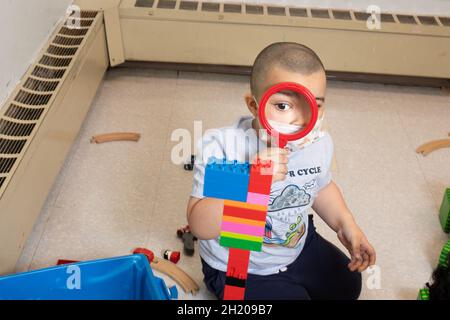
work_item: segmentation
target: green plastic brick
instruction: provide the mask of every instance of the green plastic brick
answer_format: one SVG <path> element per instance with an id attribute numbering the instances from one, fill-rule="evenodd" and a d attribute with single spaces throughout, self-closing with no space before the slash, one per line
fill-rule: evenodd
<path id="1" fill-rule="evenodd" d="M 448 268 L 448 256 L 450 252 L 450 239 L 444 246 L 442 249 L 439 260 L 439 265 Z"/>
<path id="2" fill-rule="evenodd" d="M 237 248 L 252 251 L 261 251 L 262 247 L 262 241 L 260 242 L 251 241 L 221 236 L 220 239 L 220 245 L 226 247 L 233 248 Z"/>
<path id="3" fill-rule="evenodd" d="M 420 289 L 419 292 L 417 299 L 418 300 L 429 300 L 429 289 L 427 288 L 422 288 L 424 289 Z"/>
<path id="4" fill-rule="evenodd" d="M 450 188 L 447 188 L 444 194 L 443 200 L 440 209 L 440 220 L 442 228 L 443 228 L 444 232 L 449 233 L 450 231 Z"/>

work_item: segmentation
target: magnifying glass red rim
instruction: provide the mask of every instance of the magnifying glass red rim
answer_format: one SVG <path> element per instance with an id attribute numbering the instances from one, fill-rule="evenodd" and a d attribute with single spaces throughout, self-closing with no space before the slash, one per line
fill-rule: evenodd
<path id="1" fill-rule="evenodd" d="M 261 124 L 271 136 L 279 136 L 279 147 L 283 148 L 286 144 L 289 141 L 301 139 L 311 132 L 315 125 L 318 117 L 318 108 L 316 100 L 314 96 L 306 87 L 294 82 L 282 82 L 272 86 L 263 94 L 258 111 L 259 120 Z M 306 98 L 311 111 L 311 118 L 306 127 L 301 131 L 291 134 L 285 134 L 277 132 L 274 128 L 270 126 L 265 114 L 265 110 L 268 99 L 274 94 L 284 90 L 295 91 Z"/>

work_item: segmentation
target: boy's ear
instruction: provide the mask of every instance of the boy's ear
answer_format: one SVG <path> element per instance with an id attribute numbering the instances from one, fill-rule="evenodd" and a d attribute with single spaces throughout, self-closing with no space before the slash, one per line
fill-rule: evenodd
<path id="1" fill-rule="evenodd" d="M 256 103 L 251 93 L 246 93 L 248 94 L 245 94 L 244 98 L 247 106 L 252 115 L 256 118 L 258 115 L 258 108 Z"/>

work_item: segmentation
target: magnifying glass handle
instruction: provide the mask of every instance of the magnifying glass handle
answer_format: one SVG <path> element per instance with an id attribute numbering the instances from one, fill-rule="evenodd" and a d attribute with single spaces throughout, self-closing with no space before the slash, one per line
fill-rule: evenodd
<path id="1" fill-rule="evenodd" d="M 287 141 L 280 139 L 278 144 L 279 148 L 284 148 L 286 146 L 287 142 Z"/>

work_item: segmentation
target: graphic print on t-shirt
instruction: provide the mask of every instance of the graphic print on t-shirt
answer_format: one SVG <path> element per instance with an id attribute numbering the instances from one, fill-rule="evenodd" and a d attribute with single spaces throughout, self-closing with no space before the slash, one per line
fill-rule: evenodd
<path id="1" fill-rule="evenodd" d="M 289 247 L 294 247 L 299 243 L 305 232 L 306 227 L 302 217 L 307 215 L 301 214 L 308 206 L 312 200 L 312 195 L 306 191 L 315 187 L 316 180 L 314 179 L 300 187 L 295 184 L 284 185 L 282 190 L 272 190 L 271 195 L 271 200 L 268 206 L 268 212 L 266 222 L 264 241 L 265 244 L 274 244 Z"/>

